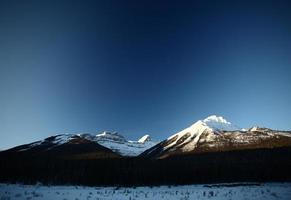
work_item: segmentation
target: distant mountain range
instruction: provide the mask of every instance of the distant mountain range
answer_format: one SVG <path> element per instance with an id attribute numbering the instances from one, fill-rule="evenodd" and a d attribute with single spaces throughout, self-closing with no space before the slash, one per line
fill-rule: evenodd
<path id="1" fill-rule="evenodd" d="M 110 152 L 119 156 L 136 156 L 140 154 L 149 148 L 155 145 L 156 143 L 152 141 L 149 135 L 142 136 L 138 141 L 131 141 L 127 140 L 121 135 L 117 133 L 104 132 L 96 135 L 88 134 L 61 134 L 49 137 L 43 140 L 34 142 L 29 144 L 18 146 L 8 150 L 8 152 L 19 152 L 26 153 L 38 151 L 47 152 L 57 151 L 65 146 L 69 146 L 72 148 L 78 148 L 78 146 L 83 146 L 85 150 L 87 146 L 95 146 L 95 149 L 90 149 L 93 151 L 103 151 L 107 153 Z"/>
<path id="2" fill-rule="evenodd" d="M 0 182 L 15 182 L 34 183 L 38 181 L 49 184 L 53 183 L 60 184 L 113 185 L 174 184 L 181 184 L 209 182 L 258 181 L 291 181 L 291 176 L 289 172 L 291 167 L 291 132 L 275 130 L 261 127 L 254 127 L 243 129 L 227 121 L 223 117 L 212 115 L 203 120 L 199 120 L 188 128 L 172 135 L 160 142 L 153 142 L 148 134 L 135 141 L 126 140 L 123 136 L 117 133 L 104 132 L 99 134 L 61 134 L 49 137 L 42 140 L 8 149 L 0 152 Z"/>
<path id="3" fill-rule="evenodd" d="M 87 145 L 89 151 L 97 152 L 100 151 L 98 155 L 103 151 L 107 154 L 109 153 L 116 156 L 127 156 L 125 157 L 139 156 L 155 158 L 164 158 L 173 155 L 208 152 L 217 152 L 235 150 L 282 147 L 287 146 L 291 146 L 291 131 L 279 131 L 266 128 L 254 127 L 247 129 L 243 129 L 229 122 L 221 116 L 212 115 L 203 120 L 199 120 L 189 127 L 181 131 L 158 143 L 151 140 L 150 136 L 146 135 L 142 137 L 137 141 L 126 140 L 123 136 L 117 133 L 104 132 L 96 135 L 90 134 L 61 134 L 49 137 L 43 140 L 15 147 L 6 151 L 11 152 L 21 152 L 25 153 L 34 152 L 59 152 L 58 149 L 63 149 L 64 146 L 70 146 L 70 149 L 77 148 L 82 145 L 84 150 Z"/>

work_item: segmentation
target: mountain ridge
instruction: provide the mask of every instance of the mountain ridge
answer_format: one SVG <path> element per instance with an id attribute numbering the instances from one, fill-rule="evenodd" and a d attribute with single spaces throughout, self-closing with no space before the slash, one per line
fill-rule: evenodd
<path id="1" fill-rule="evenodd" d="M 23 145 L 17 146 L 1 152 L 9 151 L 24 152 L 29 150 L 40 149 L 50 151 L 55 148 L 58 148 L 66 144 L 71 144 L 75 149 L 78 144 L 86 145 L 86 143 L 94 146 L 94 143 L 99 144 L 95 147 L 102 151 L 106 148 L 119 156 L 130 157 L 134 157 L 138 156 L 156 158 L 164 158 L 172 155 L 194 153 L 224 151 L 249 149 L 258 148 L 274 148 L 278 147 L 291 146 L 291 132 L 287 131 L 283 131 L 273 130 L 269 128 L 259 127 L 255 126 L 247 129 L 243 129 L 238 126 L 231 123 L 221 116 L 212 115 L 204 119 L 197 121 L 190 126 L 172 135 L 160 142 L 156 142 L 152 141 L 150 136 L 146 134 L 136 141 L 128 140 L 120 134 L 116 132 L 110 132 L 106 131 L 95 134 L 84 133 L 74 134 L 60 134 L 48 137 L 43 140 L 38 141 Z M 101 148 L 98 145 L 103 146 Z"/>
<path id="2" fill-rule="evenodd" d="M 241 129 L 221 117 L 217 116 L 199 120 L 189 127 L 175 134 L 138 154 L 131 156 L 121 154 L 119 147 L 125 145 L 125 138 L 117 133 L 104 132 L 96 135 L 86 134 L 64 135 L 52 136 L 41 141 L 16 147 L 5 151 L 0 152 L 0 182 L 20 182 L 30 184 L 41 182 L 45 184 L 74 184 L 119 186 L 124 185 L 134 186 L 139 185 L 156 185 L 223 182 L 260 181 L 291 181 L 290 171 L 291 165 L 291 131 L 279 131 L 266 128 L 254 127 L 247 129 Z M 128 141 L 130 145 L 135 146 L 150 142 L 150 136 L 146 135 L 138 141 Z"/>
<path id="3" fill-rule="evenodd" d="M 116 132 L 110 133 L 112 132 L 105 131 L 104 132 L 97 134 L 82 133 L 76 134 L 59 134 L 34 142 L 14 147 L 5 151 L 12 151 L 14 150 L 19 152 L 23 152 L 32 149 L 42 147 L 47 149 L 45 150 L 50 150 L 54 148 L 58 148 L 65 144 L 74 142 L 74 144 L 83 143 L 85 139 L 88 143 L 92 142 L 102 146 L 113 151 L 121 156 L 136 156 L 142 153 L 142 152 L 156 144 L 156 143 L 151 140 L 148 134 L 140 138 L 139 141 L 135 141 L 127 140 L 121 135 Z"/>
<path id="4" fill-rule="evenodd" d="M 189 127 L 179 132 L 172 135 L 151 148 L 142 153 L 141 156 L 160 158 L 164 158 L 176 154 L 194 153 L 222 151 L 237 150 L 257 148 L 273 148 L 278 147 L 291 146 L 291 132 L 274 130 L 267 128 L 258 128 L 242 129 L 235 125 L 229 122 L 221 116 L 211 115 L 203 120 L 199 120 Z"/>

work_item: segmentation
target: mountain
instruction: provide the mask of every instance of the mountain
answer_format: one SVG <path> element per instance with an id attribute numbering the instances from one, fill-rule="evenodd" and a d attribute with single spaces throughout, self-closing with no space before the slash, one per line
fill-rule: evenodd
<path id="1" fill-rule="evenodd" d="M 99 144 L 93 141 L 79 135 L 61 134 L 63 135 L 58 135 L 49 137 L 43 140 L 35 142 L 28 144 L 18 146 L 1 152 L 0 155 L 7 157 L 14 157 L 21 158 L 19 157 L 36 158 L 48 158 L 52 157 L 62 159 L 88 159 L 95 158 L 93 159 L 100 158 L 117 158 L 121 156 L 110 149 Z"/>
<path id="2" fill-rule="evenodd" d="M 0 152 L 0 182 L 8 182 L 32 184 L 39 182 L 46 184 L 65 184 L 109 186 L 119 186 L 156 185 L 231 182 L 291 181 L 291 132 L 274 130 L 262 127 L 252 127 L 248 129 L 243 129 L 229 122 L 222 117 L 213 115 L 197 122 L 185 129 L 156 144 L 152 142 L 149 135 L 145 135 L 137 141 L 128 141 L 121 135 L 117 133 L 104 132 L 99 134 L 63 134 L 52 136 L 43 140 L 28 144 L 19 146 Z"/>
<path id="3" fill-rule="evenodd" d="M 189 127 L 181 131 L 158 143 L 152 141 L 149 135 L 145 135 L 136 141 L 127 140 L 121 135 L 117 133 L 105 132 L 97 134 L 61 134 L 49 137 L 43 140 L 15 147 L 11 149 L 1 152 L 22 152 L 22 154 L 28 154 L 32 152 L 42 153 L 41 152 L 47 153 L 58 152 L 59 155 L 67 154 L 74 152 L 81 154 L 83 151 L 87 155 L 92 154 L 92 156 L 98 153 L 99 156 L 119 157 L 123 156 L 128 157 L 134 157 L 136 156 L 154 158 L 165 158 L 172 155 L 193 154 L 211 152 L 223 152 L 237 150 L 251 149 L 270 148 L 291 146 L 291 132 L 274 130 L 268 128 L 258 127 L 254 127 L 247 129 L 243 129 L 238 126 L 231 123 L 221 116 L 212 115 L 202 120 L 199 120 Z"/>
<path id="4" fill-rule="evenodd" d="M 65 148 L 71 148 L 67 153 L 68 154 L 75 151 L 80 151 L 79 153 L 83 152 L 83 151 L 92 153 L 95 152 L 100 152 L 100 154 L 112 154 L 113 157 L 120 156 L 136 156 L 157 143 L 151 141 L 149 135 L 145 135 L 137 141 L 130 141 L 126 140 L 123 136 L 117 133 L 104 132 L 96 135 L 88 134 L 61 134 L 49 137 L 43 140 L 24 145 L 18 146 L 4 152 L 20 152 L 28 154 L 32 152 L 47 152 L 59 152 L 64 149 Z"/>
<path id="5" fill-rule="evenodd" d="M 101 145 L 106 147 L 119 154 L 123 156 L 136 156 L 155 145 L 156 143 L 152 141 L 149 135 L 146 135 L 142 137 L 137 141 L 126 140 L 123 136 L 117 133 L 103 132 L 103 133 L 95 135 L 96 136 L 90 135 L 86 135 L 85 137 L 91 140 L 96 142 Z"/>
<path id="6" fill-rule="evenodd" d="M 151 141 L 151 139 L 149 135 L 145 135 L 138 140 L 139 143 L 143 143 L 143 144 L 147 142 Z"/>
<path id="7" fill-rule="evenodd" d="M 199 120 L 191 126 L 173 135 L 142 153 L 141 156 L 146 157 L 159 158 L 163 158 L 174 155 L 211 152 L 216 152 L 238 150 L 248 149 L 271 148 L 289 146 L 291 146 L 291 132 L 274 130 L 266 128 L 253 127 L 247 130 L 239 128 L 239 127 L 229 122 L 221 116 L 212 115 L 203 120 Z"/>

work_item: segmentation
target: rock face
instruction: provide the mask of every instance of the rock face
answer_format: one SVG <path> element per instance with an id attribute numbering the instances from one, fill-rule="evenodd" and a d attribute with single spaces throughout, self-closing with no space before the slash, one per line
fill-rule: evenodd
<path id="1" fill-rule="evenodd" d="M 238 126 L 232 124 L 223 118 L 223 117 L 212 115 L 203 120 L 199 120 L 191 126 L 173 135 L 144 152 L 141 156 L 159 158 L 164 158 L 172 155 L 187 154 L 210 152 L 216 152 L 248 149 L 271 148 L 289 146 L 291 146 L 291 132 L 273 130 L 266 128 L 253 127 L 247 130 L 239 128 Z"/>

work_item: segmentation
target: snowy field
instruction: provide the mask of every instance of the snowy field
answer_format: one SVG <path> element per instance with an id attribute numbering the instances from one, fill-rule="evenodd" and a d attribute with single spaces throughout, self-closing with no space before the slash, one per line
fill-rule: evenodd
<path id="1" fill-rule="evenodd" d="M 291 200 L 291 183 L 268 183 L 264 184 L 235 184 L 201 185 L 172 186 L 150 187 L 140 187 L 132 188 L 122 187 L 118 188 L 114 187 L 94 187 L 72 186 L 50 186 L 30 185 L 0 184 L 0 200 L 104 200 L 110 200 L 108 199 L 121 200 L 148 199 L 157 199 L 174 200 L 172 199 L 186 200 L 190 199 L 197 200 L 211 199 L 216 200 L 220 200 L 224 199 L 229 200 L 245 200 L 249 199 L 262 200 L 276 200 L 280 199 L 287 200 Z"/>

